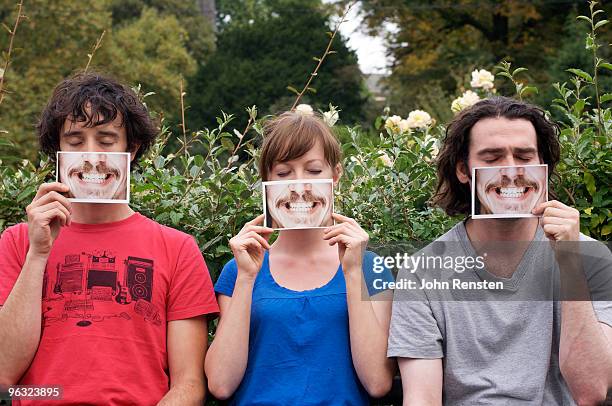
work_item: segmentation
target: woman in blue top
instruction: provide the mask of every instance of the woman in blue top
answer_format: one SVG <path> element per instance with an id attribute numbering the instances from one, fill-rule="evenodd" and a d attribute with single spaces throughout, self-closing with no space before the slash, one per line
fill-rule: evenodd
<path id="1" fill-rule="evenodd" d="M 221 312 L 215 339 L 206 355 L 205 368 L 211 393 L 221 399 L 231 398 L 231 404 L 300 405 L 368 405 L 368 394 L 375 397 L 384 396 L 390 389 L 395 368 L 394 361 L 386 356 L 391 309 L 390 292 L 381 290 L 381 281 L 392 281 L 391 273 L 374 266 L 375 254 L 367 251 L 368 235 L 353 219 L 333 213 L 336 224 L 325 229 L 282 230 L 272 246 L 267 242 L 273 230 L 263 226 L 263 214 L 247 223 L 229 243 L 235 258 L 226 264 L 215 286 Z M 328 126 L 315 115 L 296 112 L 286 112 L 268 123 L 264 130 L 264 141 L 259 167 L 263 180 L 331 179 L 337 184 L 342 172 L 340 145 Z"/>

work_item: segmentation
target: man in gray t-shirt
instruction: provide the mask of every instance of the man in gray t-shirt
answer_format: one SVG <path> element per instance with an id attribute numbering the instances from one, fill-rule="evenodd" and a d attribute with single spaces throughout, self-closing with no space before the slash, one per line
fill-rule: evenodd
<path id="1" fill-rule="evenodd" d="M 447 259 L 472 258 L 471 265 L 460 269 L 440 268 L 441 262 L 432 261 L 434 267 L 419 266 L 401 269 L 397 276 L 388 348 L 388 357 L 398 357 L 404 393 L 404 405 L 554 405 L 597 404 L 605 399 L 607 391 L 612 384 L 612 261 L 608 247 L 579 233 L 579 212 L 557 201 L 551 200 L 535 208 L 533 213 L 541 217 L 502 219 L 466 219 L 414 256 Z M 482 101 L 459 114 L 450 125 L 438 159 L 439 185 L 434 201 L 452 215 L 469 213 L 471 168 L 481 166 L 503 166 L 547 163 L 552 174 L 559 157 L 559 147 L 555 128 L 536 107 L 507 98 L 495 98 Z"/>

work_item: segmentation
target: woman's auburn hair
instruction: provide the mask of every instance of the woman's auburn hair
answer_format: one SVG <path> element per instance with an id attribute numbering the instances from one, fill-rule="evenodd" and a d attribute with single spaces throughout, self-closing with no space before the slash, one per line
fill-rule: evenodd
<path id="1" fill-rule="evenodd" d="M 60 135 L 65 122 L 68 119 L 78 122 L 83 122 L 86 127 L 93 127 L 113 122 L 117 117 L 121 117 L 121 125 L 126 129 L 128 152 L 138 149 L 132 162 L 137 163 L 139 158 L 147 151 L 157 136 L 159 130 L 151 118 L 147 109 L 133 90 L 108 76 L 93 72 L 82 72 L 64 80 L 57 85 L 42 112 L 36 128 L 41 150 L 53 159 L 60 148 Z"/>
<path id="2" fill-rule="evenodd" d="M 325 160 L 334 170 L 341 161 L 342 157 L 340 143 L 330 128 L 318 114 L 306 114 L 293 111 L 289 111 L 281 114 L 265 123 L 263 131 L 263 142 L 259 164 L 259 171 L 263 181 L 268 181 L 270 172 L 275 164 L 290 161 L 302 156 L 315 146 L 319 141 L 323 148 Z"/>
<path id="3" fill-rule="evenodd" d="M 462 111 L 447 125 L 445 137 L 437 159 L 437 186 L 431 201 L 434 205 L 442 208 L 448 215 L 469 214 L 471 210 L 471 190 L 469 184 L 461 183 L 457 177 L 456 170 L 459 164 L 464 165 L 468 169 L 468 160 L 471 129 L 478 121 L 489 118 L 523 119 L 532 123 L 536 132 L 538 153 L 541 161 L 548 165 L 549 179 L 553 174 L 560 157 L 559 127 L 549 119 L 541 108 L 515 99 L 500 96 L 482 100 Z"/>

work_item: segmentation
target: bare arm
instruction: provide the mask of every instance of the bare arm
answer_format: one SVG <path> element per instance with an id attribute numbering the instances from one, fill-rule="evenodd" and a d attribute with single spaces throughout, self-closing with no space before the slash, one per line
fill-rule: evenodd
<path id="1" fill-rule="evenodd" d="M 579 301 L 564 301 L 562 305 L 562 313 L 560 351 L 560 368 L 574 398 L 578 404 L 593 405 L 602 403 L 606 397 L 608 389 L 612 386 L 612 327 L 599 322 L 596 317 L 591 302 Z"/>
<path id="2" fill-rule="evenodd" d="M 402 380 L 403 394 L 403 406 L 438 406 L 442 405 L 443 372 L 441 359 L 422 359 L 398 358 L 398 362 Z"/>
<path id="3" fill-rule="evenodd" d="M 43 277 L 48 257 L 53 243 L 59 234 L 60 227 L 70 224 L 70 203 L 56 191 L 67 191 L 67 187 L 59 183 L 50 183 L 41 185 L 34 200 L 27 208 L 28 220 L 29 248 L 24 265 L 9 296 L 0 310 L 0 341 L 3 345 L 0 349 L 0 387 L 15 384 L 26 371 L 35 355 L 40 341 L 41 331 L 41 306 Z"/>
<path id="4" fill-rule="evenodd" d="M 561 274 L 561 332 L 559 356 L 560 370 L 568 385 L 572 395 L 578 404 L 593 405 L 604 402 L 608 389 L 612 383 L 612 344 L 610 340 L 610 327 L 599 323 L 590 300 L 590 291 L 584 271 L 581 255 L 579 226 L 581 217 L 577 210 L 555 200 L 540 204 L 534 211 L 535 214 L 542 214 L 543 229 L 553 246 Z M 580 300 L 570 300 L 577 295 Z"/>
<path id="5" fill-rule="evenodd" d="M 349 317 L 349 325 L 351 349 L 353 363 L 360 380 L 370 395 L 374 397 L 382 397 L 390 390 L 395 370 L 395 360 L 387 357 L 387 349 L 388 335 L 391 316 L 392 291 L 383 292 L 371 298 L 362 298 L 363 276 L 361 268 L 351 271 L 347 271 L 345 277 L 347 288 L 347 301 Z"/>
<path id="6" fill-rule="evenodd" d="M 333 217 L 339 223 L 326 229 L 324 238 L 329 241 L 330 246 L 337 243 L 346 283 L 351 351 L 354 367 L 361 382 L 370 395 L 374 397 L 382 397 L 390 390 L 395 372 L 395 360 L 387 358 L 387 349 L 392 301 L 392 291 L 379 293 L 376 298 L 362 298 L 365 287 L 363 272 L 363 254 L 368 242 L 368 235 L 353 219 L 334 213 Z"/>
<path id="7" fill-rule="evenodd" d="M 0 340 L 3 344 L 0 353 L 0 388 L 16 384 L 20 378 L 29 366 L 38 348 L 41 332 L 41 303 L 43 276 L 46 265 L 46 258 L 34 258 L 28 255 L 23 268 L 13 288 L 4 305 L 0 310 Z"/>
<path id="8" fill-rule="evenodd" d="M 205 386 L 203 366 L 207 345 L 207 325 L 205 315 L 188 319 L 169 321 L 167 328 L 167 344 L 170 378 L 170 390 L 158 404 L 162 406 L 179 405 L 202 405 L 205 397 Z"/>
<path id="9" fill-rule="evenodd" d="M 208 385 L 212 394 L 219 399 L 227 399 L 233 394 L 242 381 L 248 361 L 248 353 L 252 296 L 254 283 L 263 261 L 265 250 L 270 248 L 267 240 L 272 232 L 270 228 L 257 226 L 263 222 L 264 215 L 260 215 L 252 221 L 248 222 L 238 234 L 230 240 L 230 245 L 236 261 L 237 275 L 232 296 L 218 295 L 218 301 L 220 308 L 220 320 L 214 339 L 205 362 L 205 369 L 208 380 Z"/>
<path id="10" fill-rule="evenodd" d="M 212 394 L 219 399 L 227 399 L 235 392 L 242 380 L 247 366 L 249 341 L 251 305 L 253 281 L 243 280 L 237 280 L 232 298 L 224 295 L 218 295 L 218 301 L 220 308 L 220 321 L 212 344 L 205 362 L 205 367 L 209 388 Z"/>

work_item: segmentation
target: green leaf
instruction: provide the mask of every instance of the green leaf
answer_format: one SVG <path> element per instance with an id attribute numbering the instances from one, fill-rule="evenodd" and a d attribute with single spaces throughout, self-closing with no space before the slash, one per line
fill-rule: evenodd
<path id="1" fill-rule="evenodd" d="M 183 213 L 171 212 L 170 214 L 170 218 L 172 222 L 174 225 L 178 225 L 179 223 L 183 217 Z"/>
<path id="2" fill-rule="evenodd" d="M 293 93 L 297 95 L 301 94 L 300 93 L 297 89 L 292 86 L 287 86 L 287 89 Z"/>
<path id="3" fill-rule="evenodd" d="M 204 158 L 200 155 L 196 155 L 194 158 L 194 162 L 196 166 L 202 167 L 204 164 Z"/>
<path id="4" fill-rule="evenodd" d="M 594 29 L 596 30 L 602 26 L 607 24 L 610 21 L 606 20 L 603 20 L 599 21 L 599 22 L 595 24 Z"/>
<path id="5" fill-rule="evenodd" d="M 587 190 L 591 196 L 595 196 L 596 190 L 595 180 L 592 174 L 588 172 L 584 172 L 584 180 Z"/>
<path id="6" fill-rule="evenodd" d="M 538 93 L 538 89 L 536 87 L 532 86 L 529 86 L 522 88 L 520 93 L 522 97 L 523 96 L 529 94 L 536 94 Z"/>
<path id="7" fill-rule="evenodd" d="M 601 63 L 597 66 L 600 68 L 604 68 L 610 70 L 612 70 L 612 64 L 610 63 Z"/>
<path id="8" fill-rule="evenodd" d="M 16 200 L 17 203 L 21 202 L 27 198 L 32 196 L 36 190 L 36 186 L 29 186 L 18 194 L 15 200 Z"/>
<path id="9" fill-rule="evenodd" d="M 580 99 L 576 101 L 576 102 L 573 106 L 573 112 L 576 117 L 580 117 L 581 116 L 585 106 L 585 102 L 586 103 L 584 99 Z"/>
<path id="10" fill-rule="evenodd" d="M 526 68 L 520 67 L 516 69 L 512 72 L 512 76 L 518 75 L 516 74 L 529 70 Z"/>
<path id="11" fill-rule="evenodd" d="M 231 152 L 232 151 L 233 151 L 235 147 L 232 141 L 228 138 L 222 138 L 221 141 L 221 143 L 224 148 L 225 149 Z"/>
<path id="12" fill-rule="evenodd" d="M 194 178 L 198 175 L 201 169 L 199 166 L 195 166 L 195 165 L 191 167 L 189 171 L 191 177 Z"/>
<path id="13" fill-rule="evenodd" d="M 498 72 L 497 74 L 498 76 L 502 76 L 506 77 L 510 79 L 513 79 L 511 75 L 509 73 L 505 72 Z"/>
<path id="14" fill-rule="evenodd" d="M 587 21 L 590 25 L 592 22 L 592 20 L 586 16 L 582 16 L 582 15 L 577 17 L 577 20 L 582 20 Z"/>
<path id="15" fill-rule="evenodd" d="M 586 82 L 591 83 L 593 82 L 593 80 L 590 74 L 579 69 L 571 68 L 573 69 L 567 69 L 568 72 L 572 73 L 577 76 L 585 80 Z"/>
<path id="16" fill-rule="evenodd" d="M 603 104 L 603 102 L 611 101 L 612 99 L 612 93 L 608 93 L 601 95 L 600 100 Z"/>
<path id="17" fill-rule="evenodd" d="M 612 233 L 612 223 L 609 223 L 603 226 L 601 231 L 601 235 L 604 236 L 608 235 Z"/>

